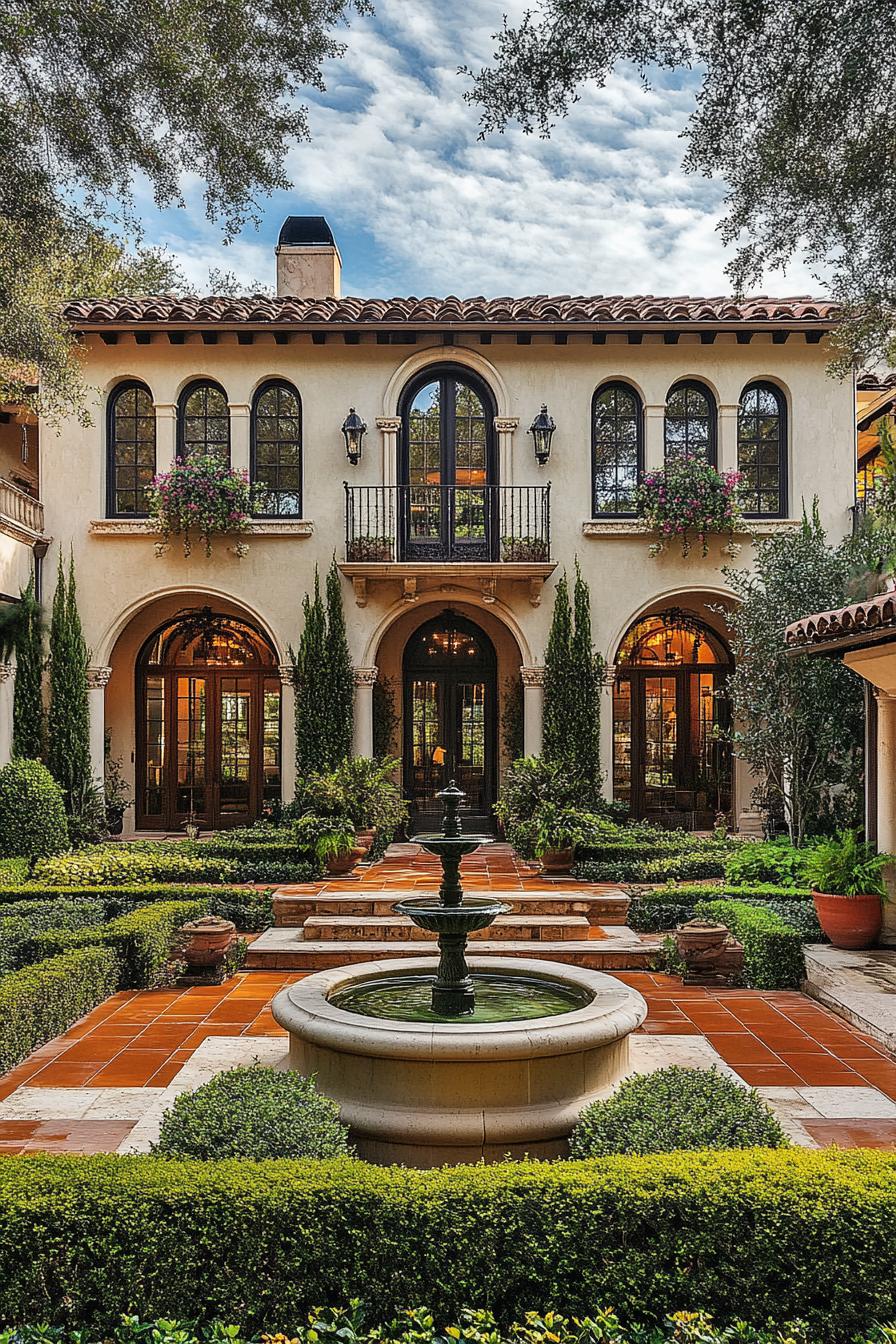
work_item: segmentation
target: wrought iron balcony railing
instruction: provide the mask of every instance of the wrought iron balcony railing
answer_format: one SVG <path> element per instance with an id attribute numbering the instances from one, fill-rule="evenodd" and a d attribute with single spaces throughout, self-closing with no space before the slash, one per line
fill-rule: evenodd
<path id="1" fill-rule="evenodd" d="M 546 562 L 550 559 L 550 486 L 444 485 L 352 486 L 345 483 L 345 554 L 347 562 L 427 561 Z"/>

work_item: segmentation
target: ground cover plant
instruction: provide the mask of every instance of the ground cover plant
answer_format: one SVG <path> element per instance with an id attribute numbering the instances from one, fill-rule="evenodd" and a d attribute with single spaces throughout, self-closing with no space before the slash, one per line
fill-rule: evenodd
<path id="1" fill-rule="evenodd" d="M 593 1103 L 584 1110 L 570 1138 L 571 1158 L 597 1158 L 619 1153 L 636 1154 L 671 1152 L 681 1150 L 761 1147 L 778 1148 L 789 1144 L 779 1122 L 757 1093 L 718 1071 L 670 1066 L 650 1074 L 636 1075 L 623 1081 L 611 1097 Z"/>
<path id="2" fill-rule="evenodd" d="M 329 1158 L 350 1154 L 347 1127 L 340 1122 L 338 1105 L 317 1091 L 313 1080 L 291 1070 L 282 1071 L 257 1064 L 224 1071 L 194 1091 L 179 1096 L 163 1118 L 159 1140 L 154 1150 L 158 1155 L 205 1159 L 246 1158 L 257 1160 L 276 1158 Z"/>
<path id="3" fill-rule="evenodd" d="M 656 1325 L 627 1327 L 613 1309 L 596 1307 L 583 1317 L 570 1318 L 555 1311 L 527 1312 L 524 1318 L 503 1327 L 490 1310 L 464 1309 L 455 1320 L 438 1320 L 427 1307 L 410 1308 L 382 1324 L 368 1320 L 360 1302 L 352 1302 L 343 1307 L 315 1308 L 304 1322 L 287 1327 L 287 1333 L 255 1333 L 238 1325 L 215 1321 L 206 1325 L 167 1319 L 145 1321 L 133 1316 L 124 1316 L 113 1332 L 117 1344 L 220 1344 L 320 1344 L 321 1340 L 355 1344 L 441 1344 L 459 1339 L 472 1344 L 814 1344 L 809 1327 L 799 1322 L 787 1323 L 781 1330 L 773 1325 L 754 1326 L 740 1320 L 724 1326 L 702 1311 L 672 1312 Z M 0 1344 L 102 1344 L 95 1332 L 40 1325 L 26 1325 L 0 1332 Z M 852 1344 L 892 1344 L 896 1339 L 896 1324 L 871 1326 L 853 1339 Z"/>
<path id="4" fill-rule="evenodd" d="M 176 1158 L 24 1156 L 0 1164 L 0 1322 L 39 1321 L 113 1330 L 122 1307 L 146 1317 L 240 1320 L 247 1329 L 291 1329 L 312 1307 L 362 1299 L 375 1320 L 427 1299 L 440 1319 L 449 1319 L 467 1304 L 485 1301 L 501 1322 L 520 1318 L 533 1302 L 562 1303 L 571 1317 L 593 1312 L 597 1303 L 612 1302 L 627 1322 L 656 1322 L 668 1305 L 730 1319 L 807 1320 L 813 1344 L 848 1341 L 870 1321 L 896 1319 L 892 1250 L 896 1233 L 896 1155 L 795 1149 L 687 1152 L 552 1163 L 520 1162 L 430 1170 L 377 1167 L 352 1159 L 267 1162 L 181 1160 Z"/>

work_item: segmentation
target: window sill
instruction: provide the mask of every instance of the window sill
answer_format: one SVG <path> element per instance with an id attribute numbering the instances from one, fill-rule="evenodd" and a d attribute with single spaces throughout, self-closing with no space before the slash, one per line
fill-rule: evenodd
<path id="1" fill-rule="evenodd" d="M 585 537 L 653 537 L 657 536 L 647 526 L 637 519 L 594 519 L 583 521 L 582 532 Z M 733 535 L 740 537 L 763 537 L 790 531 L 800 526 L 800 520 L 791 518 L 753 519 L 744 519 L 744 527 Z"/>
<path id="2" fill-rule="evenodd" d="M 247 533 L 239 534 L 263 537 L 287 537 L 297 538 L 311 536 L 314 530 L 313 521 L 294 519 L 258 519 L 250 525 Z M 91 521 L 89 528 L 90 534 L 97 537 L 158 536 L 158 532 L 147 519 L 100 519 Z"/>

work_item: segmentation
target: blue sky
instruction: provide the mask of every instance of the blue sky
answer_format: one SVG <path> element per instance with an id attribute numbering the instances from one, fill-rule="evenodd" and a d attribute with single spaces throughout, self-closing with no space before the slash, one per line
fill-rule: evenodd
<path id="1" fill-rule="evenodd" d="M 326 68 L 327 92 L 308 95 L 312 142 L 290 147 L 287 166 L 294 188 L 263 203 L 264 221 L 224 248 L 217 228 L 205 220 L 198 193 L 183 211 L 144 214 L 148 235 L 175 251 L 192 287 L 205 290 L 210 266 L 233 271 L 244 286 L 273 284 L 273 249 L 282 219 L 289 213 L 326 214 L 341 247 L 344 293 L 368 295 L 587 293 L 717 294 L 727 292 L 725 254 L 715 230 L 724 194 L 723 184 L 683 175 L 680 165 L 684 147 L 680 136 L 693 102 L 694 76 L 660 73 L 646 92 L 632 71 L 619 69 L 602 89 L 590 88 L 548 141 L 516 131 L 480 141 L 477 109 L 462 99 L 468 84 L 456 68 L 488 63 L 504 12 L 512 21 L 521 14 L 527 0 L 375 0 L 376 16 L 354 20 L 345 34 L 347 55 Z M 769 276 L 764 290 L 779 294 L 818 292 L 819 285 L 797 264 L 785 275 Z"/>

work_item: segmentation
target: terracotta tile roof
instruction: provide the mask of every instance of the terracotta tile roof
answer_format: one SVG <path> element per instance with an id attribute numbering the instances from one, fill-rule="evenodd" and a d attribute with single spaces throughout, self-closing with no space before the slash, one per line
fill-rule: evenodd
<path id="1" fill-rule="evenodd" d="M 544 324 L 572 323 L 595 324 L 705 323 L 760 324 L 772 323 L 830 325 L 838 318 L 836 304 L 806 296 L 778 299 L 761 296 L 740 301 L 724 297 L 707 298 L 636 296 L 536 296 L 517 298 L 420 298 L 364 299 L 355 297 L 308 299 L 259 295 L 239 298 L 168 295 L 154 297 L 85 299 L 67 304 L 63 313 L 74 326 L 149 324 L 306 324 L 310 325 L 401 324 Z"/>
<path id="2" fill-rule="evenodd" d="M 784 635 L 786 645 L 793 649 L 822 645 L 828 641 L 841 641 L 850 637 L 872 635 L 877 631 L 893 630 L 896 638 L 896 591 L 889 591 L 870 599 L 854 603 L 840 608 L 808 616 L 787 626 Z"/>
<path id="3" fill-rule="evenodd" d="M 889 371 L 884 374 L 869 370 L 863 370 L 857 375 L 856 386 L 858 390 L 881 391 L 896 388 L 896 371 Z"/>

